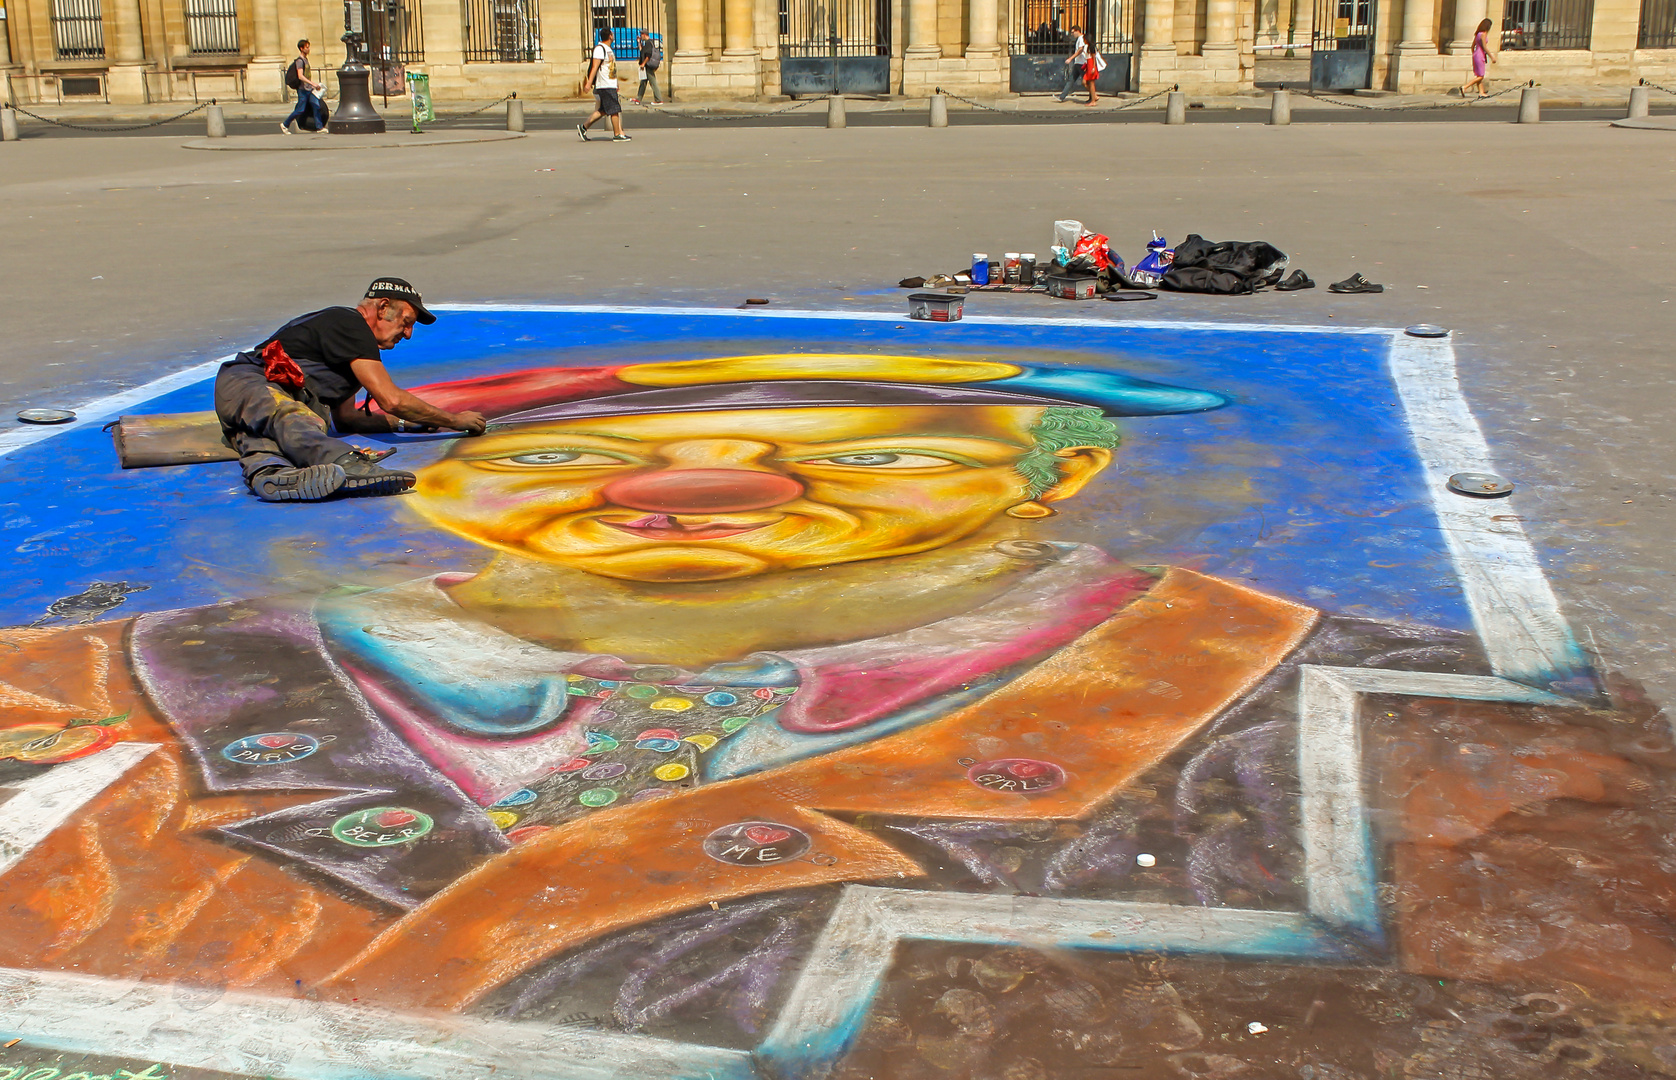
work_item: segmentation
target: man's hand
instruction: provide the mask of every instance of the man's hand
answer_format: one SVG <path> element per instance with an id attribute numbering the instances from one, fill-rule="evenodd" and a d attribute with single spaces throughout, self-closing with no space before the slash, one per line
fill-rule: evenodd
<path id="1" fill-rule="evenodd" d="M 473 411 L 467 411 L 453 414 L 448 425 L 451 429 L 461 431 L 471 435 L 480 435 L 485 432 L 487 424 L 486 420 L 480 413 Z"/>

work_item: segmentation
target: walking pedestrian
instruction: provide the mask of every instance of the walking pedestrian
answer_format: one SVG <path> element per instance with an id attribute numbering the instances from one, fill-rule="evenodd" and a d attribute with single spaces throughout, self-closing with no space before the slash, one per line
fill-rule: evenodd
<path id="1" fill-rule="evenodd" d="M 603 117 L 610 117 L 614 141 L 630 141 L 631 137 L 623 133 L 616 75 L 616 62 L 612 29 L 600 28 L 597 35 L 597 41 L 593 48 L 586 83 L 591 86 L 596 97 L 596 108 L 590 117 L 577 128 L 582 141 L 590 141 L 587 132 L 590 126 Z"/>
<path id="2" fill-rule="evenodd" d="M 1087 63 L 1089 58 L 1087 44 L 1080 27 L 1074 25 L 1069 28 L 1071 39 L 1071 51 L 1065 62 L 1068 68 L 1064 87 L 1056 99 L 1061 102 L 1065 102 L 1079 84 L 1083 82 Z"/>
<path id="3" fill-rule="evenodd" d="M 306 38 L 297 42 L 298 57 L 293 60 L 286 70 L 285 84 L 297 93 L 297 105 L 281 126 L 282 134 L 292 134 L 291 125 L 307 117 L 313 126 L 304 126 L 305 130 L 318 131 L 324 128 L 326 123 L 325 106 L 318 96 L 325 87 L 309 78 L 308 56 L 312 45 Z"/>
<path id="4" fill-rule="evenodd" d="M 1468 96 L 1468 91 L 1475 87 L 1480 98 L 1489 96 L 1486 86 L 1486 62 L 1497 62 L 1496 56 L 1488 51 L 1487 34 L 1492 30 L 1493 22 L 1486 17 L 1479 24 L 1472 43 L 1472 67 L 1473 77 L 1460 88 L 1463 98 Z"/>
<path id="5" fill-rule="evenodd" d="M 1090 49 L 1084 67 L 1083 81 L 1088 93 L 1088 100 L 1085 106 L 1092 107 L 1098 103 L 1097 81 L 1105 62 L 1103 58 L 1096 50 Z"/>
<path id="6" fill-rule="evenodd" d="M 654 104 L 662 104 L 663 97 L 655 76 L 663 60 L 663 50 L 661 42 L 654 38 L 649 31 L 642 30 L 640 38 L 639 64 L 640 80 L 636 96 L 631 101 L 635 104 L 641 104 L 648 84 L 652 87 Z"/>
<path id="7" fill-rule="evenodd" d="M 238 453 L 248 487 L 263 502 L 317 501 L 340 491 L 347 495 L 394 495 L 412 488 L 415 474 L 379 467 L 380 456 L 362 451 L 331 434 L 425 431 L 444 428 L 482 435 L 485 419 L 477 411 L 452 412 L 432 405 L 394 384 L 378 355 L 411 337 L 414 324 L 435 323 L 417 291 L 404 279 L 389 277 L 373 281 L 358 307 L 330 307 L 292 319 L 257 346 L 222 364 L 215 381 L 214 402 L 226 441 Z M 382 414 L 356 408 L 355 396 L 363 387 Z"/>

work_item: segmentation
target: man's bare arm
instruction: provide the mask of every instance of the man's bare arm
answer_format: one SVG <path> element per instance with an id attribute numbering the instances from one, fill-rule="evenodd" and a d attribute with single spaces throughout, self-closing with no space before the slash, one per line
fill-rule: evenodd
<path id="1" fill-rule="evenodd" d="M 434 406 L 397 386 L 390 378 L 382 362 L 362 359 L 352 362 L 352 370 L 373 399 L 386 414 L 419 424 L 479 434 L 485 430 L 486 420 L 476 411 L 454 413 Z M 355 410 L 351 399 L 333 415 L 341 431 L 389 431 L 395 428 L 389 417 L 373 417 Z M 354 418 L 345 423 L 346 416 Z"/>

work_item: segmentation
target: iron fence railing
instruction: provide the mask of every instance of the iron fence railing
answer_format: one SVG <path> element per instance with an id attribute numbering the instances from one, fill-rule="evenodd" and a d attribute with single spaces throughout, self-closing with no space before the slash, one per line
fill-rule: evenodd
<path id="1" fill-rule="evenodd" d="M 1638 41 L 1638 47 L 1644 49 L 1676 48 L 1676 0 L 1642 0 Z"/>
<path id="2" fill-rule="evenodd" d="M 891 0 L 783 0 L 779 12 L 779 51 L 783 58 L 889 57 L 891 45 Z"/>
<path id="3" fill-rule="evenodd" d="M 1373 0 L 1316 0 L 1313 11 L 1313 23 L 1310 43 L 1314 51 L 1371 51 L 1377 12 Z"/>
<path id="4" fill-rule="evenodd" d="M 185 13 L 188 43 L 191 53 L 210 55 L 240 53 L 236 0 L 186 0 Z"/>
<path id="5" fill-rule="evenodd" d="M 667 14 L 665 0 L 591 0 L 591 18 L 584 25 L 585 39 L 583 43 L 584 55 L 591 55 L 593 45 L 598 41 L 598 32 L 603 29 L 611 29 L 614 53 L 619 61 L 638 61 L 641 31 L 645 31 L 663 46 L 667 58 L 669 52 L 666 25 Z"/>
<path id="6" fill-rule="evenodd" d="M 57 59 L 102 59 L 105 55 L 100 0 L 52 0 L 51 17 L 55 52 Z"/>
<path id="7" fill-rule="evenodd" d="M 1506 0 L 1502 21 L 1501 44 L 1504 50 L 1588 49 L 1590 45 L 1593 10 L 1593 0 Z"/>
<path id="8" fill-rule="evenodd" d="M 1069 55 L 1072 39 L 1071 26 L 1081 26 L 1088 45 L 1103 55 L 1119 55 L 1131 52 L 1133 47 L 1130 5 L 1121 0 L 1022 0 L 1013 5 L 1013 16 L 1009 34 L 1009 51 L 1014 55 Z"/>
<path id="9" fill-rule="evenodd" d="M 469 62 L 533 62 L 541 59 L 540 14 L 537 0 L 464 0 L 464 59 Z"/>

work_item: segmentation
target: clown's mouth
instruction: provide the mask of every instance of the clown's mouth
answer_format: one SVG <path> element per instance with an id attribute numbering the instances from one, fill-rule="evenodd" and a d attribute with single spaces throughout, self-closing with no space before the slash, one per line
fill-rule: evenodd
<path id="1" fill-rule="evenodd" d="M 661 540 L 701 540 L 728 537 L 762 528 L 772 522 L 737 523 L 706 521 L 685 525 L 671 515 L 661 514 L 647 514 L 628 521 L 614 521 L 601 519 L 602 523 L 621 531 L 643 538 Z"/>

